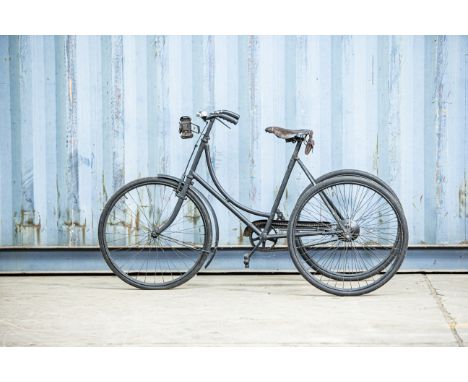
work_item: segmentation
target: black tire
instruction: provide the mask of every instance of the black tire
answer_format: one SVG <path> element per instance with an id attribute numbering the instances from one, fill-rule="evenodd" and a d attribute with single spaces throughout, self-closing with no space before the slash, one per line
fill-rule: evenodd
<path id="1" fill-rule="evenodd" d="M 290 217 L 288 228 L 288 240 L 291 257 L 298 271 L 313 285 L 326 292 L 342 296 L 359 295 L 371 292 L 385 284 L 401 266 L 408 246 L 408 230 L 406 220 L 400 204 L 390 192 L 380 185 L 362 177 L 332 177 L 309 189 L 301 195 Z M 344 235 L 328 234 L 324 233 L 322 241 L 316 241 L 313 245 L 303 243 L 300 234 L 300 222 L 306 221 L 304 215 L 312 212 L 317 215 L 313 219 L 322 221 L 327 212 L 329 221 L 333 219 L 325 207 L 318 208 L 318 203 L 322 203 L 320 195 L 326 194 L 332 200 L 334 205 L 338 205 L 338 199 L 346 200 L 346 211 L 340 211 L 345 220 L 356 226 L 356 237 L 345 239 Z M 359 210 L 353 210 L 351 219 L 349 210 L 353 203 L 353 192 L 339 191 L 344 188 L 362 187 L 360 193 L 355 195 L 361 199 L 353 206 Z M 371 208 L 383 205 L 384 209 L 371 212 L 361 211 L 367 203 L 363 195 L 367 195 L 370 189 L 372 198 Z M 369 219 L 371 223 L 376 220 L 383 227 L 368 229 Z M 365 238 L 371 238 L 374 244 L 366 244 Z M 315 246 L 314 253 L 306 250 Z M 389 216 L 387 221 L 381 219 L 381 216 Z M 335 242 L 332 247 L 326 246 L 331 242 Z M 359 238 L 355 245 L 352 243 Z M 378 260 L 375 265 L 374 258 Z"/>
<path id="2" fill-rule="evenodd" d="M 107 202 L 101 215 L 99 223 L 98 236 L 101 252 L 106 262 L 115 275 L 130 285 L 142 289 L 170 289 L 185 283 L 195 275 L 204 263 L 211 247 L 212 239 L 212 227 L 209 214 L 204 204 L 194 191 L 189 189 L 178 215 L 171 225 L 158 235 L 154 233 L 156 228 L 162 225 L 172 212 L 171 208 L 178 199 L 176 192 L 179 182 L 165 178 L 149 177 L 131 182 L 119 189 Z"/>

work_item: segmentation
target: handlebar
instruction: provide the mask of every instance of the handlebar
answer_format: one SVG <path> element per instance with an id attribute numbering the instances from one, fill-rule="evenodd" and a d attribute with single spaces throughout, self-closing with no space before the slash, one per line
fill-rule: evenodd
<path id="1" fill-rule="evenodd" d="M 235 125 L 237 124 L 240 117 L 240 115 L 231 111 L 227 110 L 218 110 L 209 114 L 205 111 L 201 111 L 197 113 L 197 116 L 201 118 L 205 121 L 210 120 L 214 118 L 219 118 L 224 120 Z"/>
<path id="2" fill-rule="evenodd" d="M 216 117 L 222 119 L 232 124 L 236 125 L 238 123 L 238 119 L 232 117 L 226 114 L 221 114 Z"/>

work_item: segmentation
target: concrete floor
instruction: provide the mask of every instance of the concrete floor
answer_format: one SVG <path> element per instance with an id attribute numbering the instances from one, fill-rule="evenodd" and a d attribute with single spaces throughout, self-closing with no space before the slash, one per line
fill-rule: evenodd
<path id="1" fill-rule="evenodd" d="M 342 298 L 325 294 L 314 288 L 298 275 L 209 275 L 196 277 L 181 287 L 165 291 L 141 291 L 128 286 L 114 276 L 64 276 L 0 277 L 0 343 L 4 346 L 55 346 L 164 345 L 319 345 L 462 346 L 468 344 L 468 274 L 448 275 L 399 274 L 386 285 L 368 296 Z"/>

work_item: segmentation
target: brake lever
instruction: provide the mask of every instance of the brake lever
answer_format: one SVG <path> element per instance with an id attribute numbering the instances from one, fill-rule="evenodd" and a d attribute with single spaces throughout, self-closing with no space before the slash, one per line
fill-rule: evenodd
<path id="1" fill-rule="evenodd" d="M 231 127 L 229 126 L 218 117 L 215 117 L 216 119 L 217 120 L 224 125 L 229 129 L 231 129 Z"/>

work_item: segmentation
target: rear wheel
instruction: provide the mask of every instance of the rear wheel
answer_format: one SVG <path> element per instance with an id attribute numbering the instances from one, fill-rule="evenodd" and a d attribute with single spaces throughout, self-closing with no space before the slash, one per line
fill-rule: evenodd
<path id="1" fill-rule="evenodd" d="M 178 182 L 160 178 L 143 178 L 126 185 L 116 192 L 107 203 L 100 217 L 98 237 L 101 251 L 105 260 L 114 273 L 125 282 L 135 287 L 143 289 L 168 289 L 183 284 L 196 274 L 204 262 L 210 250 L 212 235 L 211 222 L 207 209 L 196 194 L 189 190 L 177 216 L 170 226 L 161 232 L 156 231 L 169 219 L 179 198 L 176 194 Z"/>
<path id="2" fill-rule="evenodd" d="M 376 183 L 382 187 L 391 194 L 401 207 L 401 203 L 398 197 L 394 191 L 387 183 L 377 176 L 373 174 L 361 170 L 351 169 L 341 169 L 337 170 L 324 174 L 315 180 L 319 183 L 324 181 L 335 177 L 348 176 L 352 176 L 367 179 L 372 181 Z M 313 186 L 312 183 L 305 191 Z"/>
<path id="3" fill-rule="evenodd" d="M 406 252 L 408 240 L 408 232 L 405 218 L 400 205 L 388 191 L 378 184 L 364 178 L 352 177 L 335 177 L 319 183 L 305 192 L 299 199 L 291 215 L 288 230 L 289 249 L 294 263 L 301 274 L 313 285 L 329 293 L 340 295 L 357 295 L 371 292 L 381 286 L 393 276 L 400 266 Z M 306 228 L 317 222 L 322 222 L 323 228 L 319 230 Z M 341 217 L 337 220 L 326 204 L 332 205 Z"/>

